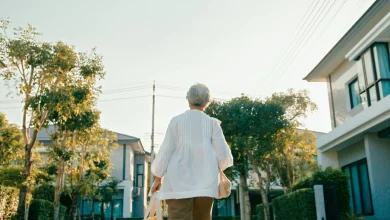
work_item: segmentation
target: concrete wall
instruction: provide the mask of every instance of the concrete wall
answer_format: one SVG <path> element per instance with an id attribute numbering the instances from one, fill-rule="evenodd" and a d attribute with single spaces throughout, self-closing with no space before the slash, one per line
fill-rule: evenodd
<path id="1" fill-rule="evenodd" d="M 365 218 L 367 219 L 386 220 L 390 219 L 390 153 L 390 139 L 379 138 L 375 132 L 371 134 L 365 134 L 365 150 L 367 157 L 367 162 L 370 180 L 372 196 L 374 211 L 374 216 L 371 218 Z"/>
<path id="2" fill-rule="evenodd" d="M 324 169 L 328 167 L 337 168 L 339 167 L 338 154 L 337 152 L 322 152 L 318 150 L 318 162 L 320 166 Z"/>
<path id="3" fill-rule="evenodd" d="M 123 145 L 119 145 L 118 147 L 111 152 L 111 162 L 113 165 L 112 176 L 117 179 L 120 180 L 122 180 L 123 172 Z"/>
<path id="4" fill-rule="evenodd" d="M 355 144 L 350 146 L 349 147 L 338 152 L 338 154 L 339 166 L 342 167 L 348 165 L 352 163 L 360 160 L 366 158 L 365 147 L 364 141 L 362 140 Z"/>
<path id="5" fill-rule="evenodd" d="M 131 145 L 132 144 L 119 144 L 117 148 L 112 151 L 111 156 L 111 162 L 113 165 L 113 169 L 112 176 L 117 179 L 120 180 L 126 180 L 133 181 L 134 173 L 134 151 Z M 125 168 L 124 167 L 124 153 L 125 152 L 126 153 L 126 157 Z M 125 169 L 125 174 L 125 178 L 123 178 L 123 169 Z M 125 146 L 126 150 L 124 151 L 124 148 Z"/>
<path id="6" fill-rule="evenodd" d="M 334 114 L 330 108 L 332 124 L 333 128 L 338 126 L 342 124 L 347 120 L 360 112 L 364 110 L 362 105 L 358 106 L 353 109 L 351 109 L 349 93 L 348 85 L 351 81 L 357 77 L 358 72 L 356 63 L 345 60 L 330 76 L 330 80 L 331 86 L 328 85 L 328 90 L 330 87 L 333 89 L 329 93 L 331 92 L 333 98 L 332 102 L 330 106 L 334 108 Z"/>
<path id="7" fill-rule="evenodd" d="M 123 190 L 123 218 L 128 218 L 132 217 L 133 211 L 133 207 L 132 203 L 133 203 L 132 197 L 133 183 L 132 181 L 124 180 L 126 181 L 122 181 L 118 186 L 118 190 L 119 189 Z"/>

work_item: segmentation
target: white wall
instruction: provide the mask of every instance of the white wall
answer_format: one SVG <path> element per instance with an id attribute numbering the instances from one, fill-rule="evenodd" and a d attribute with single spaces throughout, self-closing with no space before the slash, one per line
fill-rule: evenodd
<path id="1" fill-rule="evenodd" d="M 367 157 L 367 162 L 369 173 L 372 196 L 373 201 L 374 213 L 374 219 L 382 220 L 386 220 L 390 219 L 390 139 L 380 138 L 379 139 L 376 133 L 365 135 L 365 149 Z"/>
<path id="2" fill-rule="evenodd" d="M 122 180 L 123 174 L 123 145 L 119 145 L 118 147 L 111 152 L 111 162 L 113 165 L 112 176 L 117 179 L 120 180 Z"/>
<path id="3" fill-rule="evenodd" d="M 342 167 L 348 165 L 352 163 L 360 160 L 366 158 L 365 147 L 364 142 L 363 140 L 359 142 L 346 148 L 338 152 L 339 166 Z"/>
<path id="4" fill-rule="evenodd" d="M 356 78 L 358 73 L 357 66 L 355 61 L 351 61 L 345 60 L 340 66 L 331 73 L 331 81 L 330 81 L 332 89 L 333 101 L 333 105 L 335 112 L 334 114 L 336 123 L 336 127 L 342 124 L 347 120 L 360 112 L 364 109 L 362 105 L 358 106 L 353 109 L 351 109 L 350 103 L 348 85 L 350 81 Z M 332 109 L 330 109 L 332 122 L 334 119 Z M 333 127 L 334 125 L 333 121 L 332 123 Z"/>
<path id="5" fill-rule="evenodd" d="M 320 166 L 324 169 L 328 167 L 337 168 L 339 167 L 338 154 L 337 152 L 322 152 L 318 150 L 318 162 Z"/>

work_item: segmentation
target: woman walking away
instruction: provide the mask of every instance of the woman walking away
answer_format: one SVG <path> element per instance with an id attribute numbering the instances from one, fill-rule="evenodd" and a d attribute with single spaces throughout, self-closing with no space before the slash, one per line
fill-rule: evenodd
<path id="1" fill-rule="evenodd" d="M 155 182 L 152 188 L 153 193 L 158 191 L 157 197 L 162 200 L 166 200 L 168 207 L 168 212 L 169 220 L 210 220 L 213 202 L 214 198 L 218 198 L 219 169 L 224 170 L 233 165 L 233 158 L 230 149 L 225 140 L 219 121 L 210 117 L 203 112 L 209 104 L 211 100 L 209 89 L 204 84 L 196 84 L 191 87 L 187 94 L 187 98 L 190 109 L 172 119 L 169 124 L 165 137 L 158 154 L 153 163 L 151 169 L 155 177 Z"/>

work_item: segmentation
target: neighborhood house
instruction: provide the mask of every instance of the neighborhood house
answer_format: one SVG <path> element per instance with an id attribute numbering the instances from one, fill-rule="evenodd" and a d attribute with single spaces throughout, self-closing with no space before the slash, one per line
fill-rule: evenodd
<path id="1" fill-rule="evenodd" d="M 389 54 L 390 32 L 390 2 L 386 0 L 377 0 L 332 49 L 304 79 L 310 82 L 327 82 L 329 102 L 332 131 L 317 140 L 318 162 L 323 167 L 331 167 L 340 168 L 350 175 L 349 185 L 351 197 L 350 206 L 353 213 L 365 215 L 367 219 L 390 219 L 390 101 L 390 59 Z"/>
<path id="2" fill-rule="evenodd" d="M 121 182 L 118 184 L 119 193 L 114 196 L 114 201 L 111 203 L 103 203 L 99 201 L 95 201 L 93 205 L 93 211 L 91 208 L 90 200 L 84 200 L 80 197 L 80 211 L 82 215 L 89 215 L 92 211 L 96 214 L 101 214 L 101 206 L 103 206 L 104 216 L 107 219 L 111 219 L 111 216 L 115 218 L 143 217 L 146 208 L 147 196 L 147 184 L 149 155 L 145 151 L 139 138 L 114 132 L 117 136 L 117 142 L 118 146 L 111 152 L 111 163 L 113 164 L 112 177 Z M 46 131 L 42 130 L 38 134 L 37 140 L 45 146 L 51 145 L 51 141 Z M 38 148 L 38 152 L 45 158 L 45 156 L 48 152 L 46 147 Z"/>

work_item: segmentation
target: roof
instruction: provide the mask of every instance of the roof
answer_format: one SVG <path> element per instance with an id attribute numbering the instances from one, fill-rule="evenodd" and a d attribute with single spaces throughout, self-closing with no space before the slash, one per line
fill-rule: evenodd
<path id="1" fill-rule="evenodd" d="M 140 138 L 116 132 L 113 132 L 116 134 L 118 143 L 137 143 L 139 144 L 142 151 L 144 151 L 144 148 L 141 142 Z M 38 141 L 44 143 L 51 142 L 51 140 L 47 132 L 46 133 L 46 129 L 40 129 L 42 130 L 38 133 L 37 140 Z M 49 126 L 48 130 L 50 134 L 51 133 L 54 133 L 54 128 L 53 126 Z M 32 128 L 31 131 L 32 133 Z"/>
<path id="2" fill-rule="evenodd" d="M 337 43 L 325 56 L 304 79 L 305 80 L 311 82 L 324 82 L 329 75 L 340 65 L 346 60 L 345 56 L 385 15 L 390 11 L 390 4 L 389 0 L 376 0 L 371 6 L 358 20 Z"/>
<path id="3" fill-rule="evenodd" d="M 306 130 L 312 132 L 313 132 L 317 139 L 321 137 L 321 136 L 327 134 L 324 132 L 322 132 L 310 130 L 301 128 L 299 128 L 295 129 L 299 132 L 300 130 L 301 132 Z"/>

